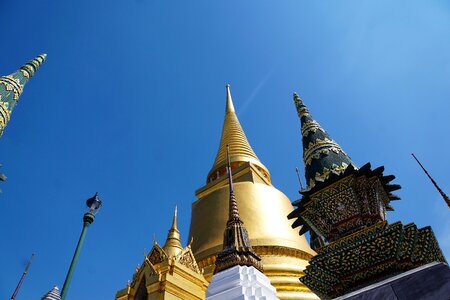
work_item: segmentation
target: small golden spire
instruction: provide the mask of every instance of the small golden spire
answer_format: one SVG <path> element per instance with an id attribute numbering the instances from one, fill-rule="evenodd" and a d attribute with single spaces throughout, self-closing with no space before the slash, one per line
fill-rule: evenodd
<path id="1" fill-rule="evenodd" d="M 172 229 L 174 229 L 178 230 L 177 225 L 177 206 L 175 206 L 174 215 L 172 225 Z"/>
<path id="2" fill-rule="evenodd" d="M 228 222 L 227 224 L 231 222 L 237 222 L 243 224 L 242 220 L 240 218 L 239 212 L 236 200 L 234 193 L 234 187 L 232 179 L 232 174 L 230 162 L 229 147 L 227 144 L 227 171 L 228 175 L 229 191 L 230 195 L 229 202 L 229 217 Z"/>
<path id="3" fill-rule="evenodd" d="M 249 236 L 243 222 L 240 217 L 237 203 L 234 191 L 230 161 L 229 149 L 227 144 L 227 167 L 229 190 L 229 214 L 224 233 L 223 250 L 218 255 L 215 264 L 214 274 L 238 265 L 245 266 L 252 266 L 262 272 L 263 272 L 263 266 L 260 258 L 253 249 L 251 245 Z"/>
<path id="4" fill-rule="evenodd" d="M 180 233 L 177 227 L 177 207 L 175 207 L 174 215 L 172 225 L 168 233 L 167 239 L 164 246 L 163 245 L 163 249 L 169 257 L 173 257 L 179 254 L 182 250 L 183 249 L 181 244 L 180 237 Z"/>
<path id="5" fill-rule="evenodd" d="M 260 161 L 250 145 L 237 117 L 233 103 L 230 90 L 230 85 L 226 84 L 226 106 L 225 117 L 223 125 L 222 134 L 219 149 L 214 163 L 208 175 L 207 183 L 217 178 L 217 172 L 225 174 L 227 156 L 226 155 L 226 147 L 228 144 L 232 153 L 231 162 L 250 162 L 259 166 L 266 174 L 269 181 L 270 177 L 268 170 Z"/>

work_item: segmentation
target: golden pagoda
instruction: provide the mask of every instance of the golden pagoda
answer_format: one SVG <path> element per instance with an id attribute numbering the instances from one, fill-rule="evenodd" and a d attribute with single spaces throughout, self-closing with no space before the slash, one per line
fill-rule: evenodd
<path id="1" fill-rule="evenodd" d="M 144 261 L 142 266 L 138 266 L 132 280 L 125 289 L 118 291 L 115 298 L 117 300 L 199 300 L 204 299 L 208 284 L 196 262 L 195 258 L 192 252 L 190 244 L 183 248 L 180 241 L 180 233 L 177 227 L 177 210 L 175 209 L 172 225 L 170 229 L 164 246 L 160 247 L 156 241 L 154 241 L 154 246 L 148 255 L 144 255 Z"/>
<path id="2" fill-rule="evenodd" d="M 195 192 L 197 199 L 192 205 L 192 212 L 189 239 L 193 239 L 192 250 L 200 268 L 204 269 L 204 277 L 210 282 L 213 275 L 216 257 L 223 247 L 223 229 L 226 225 L 228 217 L 228 204 L 229 198 L 227 170 L 227 145 L 229 145 L 231 155 L 230 159 L 232 173 L 234 181 L 234 190 L 238 204 L 241 218 L 246 225 L 253 248 L 261 258 L 265 275 L 270 279 L 271 283 L 277 290 L 277 295 L 281 300 L 300 299 L 318 299 L 298 278 L 304 275 L 304 270 L 310 260 L 315 254 L 308 244 L 304 236 L 299 236 L 298 231 L 291 228 L 292 221 L 287 220 L 287 216 L 293 209 L 291 202 L 288 197 L 272 185 L 269 171 L 261 162 L 251 147 L 236 115 L 231 96 L 229 84 L 226 88 L 226 104 L 225 117 L 219 149 L 213 165 L 207 176 L 206 184 Z"/>

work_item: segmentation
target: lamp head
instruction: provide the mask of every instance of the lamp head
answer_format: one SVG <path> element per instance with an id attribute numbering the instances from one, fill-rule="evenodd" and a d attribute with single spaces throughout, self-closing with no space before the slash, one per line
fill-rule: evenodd
<path id="1" fill-rule="evenodd" d="M 96 193 L 93 197 L 89 198 L 86 202 L 87 207 L 89 208 L 89 212 L 95 215 L 99 210 L 102 205 L 102 203 L 98 196 L 98 193 Z"/>

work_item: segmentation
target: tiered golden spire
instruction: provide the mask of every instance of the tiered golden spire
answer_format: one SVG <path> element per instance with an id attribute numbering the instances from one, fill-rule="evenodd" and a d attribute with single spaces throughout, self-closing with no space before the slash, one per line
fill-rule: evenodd
<path id="1" fill-rule="evenodd" d="M 227 145 L 227 168 L 229 188 L 229 214 L 228 219 L 224 233 L 223 250 L 218 255 L 216 260 L 214 273 L 217 273 L 221 271 L 238 265 L 245 266 L 252 266 L 263 272 L 263 267 L 261 261 L 261 259 L 252 248 L 248 234 L 243 222 L 240 217 L 236 199 L 234 192 L 231 167 L 230 162 L 229 149 Z"/>
<path id="2" fill-rule="evenodd" d="M 167 239 L 164 246 L 163 245 L 163 249 L 169 257 L 173 257 L 177 255 L 181 252 L 183 248 L 181 244 L 180 237 L 180 233 L 177 227 L 177 207 L 175 207 L 175 208 L 172 225 L 168 233 Z"/>
<path id="3" fill-rule="evenodd" d="M 250 145 L 242 128 L 235 112 L 230 90 L 230 85 L 226 84 L 226 109 L 219 149 L 214 163 L 209 173 L 207 183 L 215 179 L 212 178 L 217 178 L 217 172 L 219 176 L 225 173 L 227 154 L 226 156 L 227 148 L 228 144 L 232 154 L 230 158 L 232 163 L 235 162 L 249 162 L 254 164 L 263 170 L 269 178 L 269 173 L 266 167 L 260 161 Z"/>

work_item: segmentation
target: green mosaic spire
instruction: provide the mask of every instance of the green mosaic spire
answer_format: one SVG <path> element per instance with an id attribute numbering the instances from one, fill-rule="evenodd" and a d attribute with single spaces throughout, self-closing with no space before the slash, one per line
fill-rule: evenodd
<path id="1" fill-rule="evenodd" d="M 309 113 L 308 109 L 300 98 L 297 93 L 294 93 L 294 101 L 301 124 L 302 139 L 303 147 L 303 157 L 305 168 L 305 175 L 307 182 L 308 190 L 312 189 L 324 183 L 332 174 L 337 175 L 344 173 L 348 166 L 352 166 L 355 170 L 357 167 L 346 153 L 342 149 L 312 117 Z"/>
<path id="2" fill-rule="evenodd" d="M 9 75 L 0 77 L 0 136 L 2 135 L 5 127 L 10 120 L 10 116 L 13 110 L 17 103 L 25 85 L 31 77 L 33 77 L 39 66 L 45 61 L 47 54 L 41 54 L 21 67 L 19 70 Z"/>

